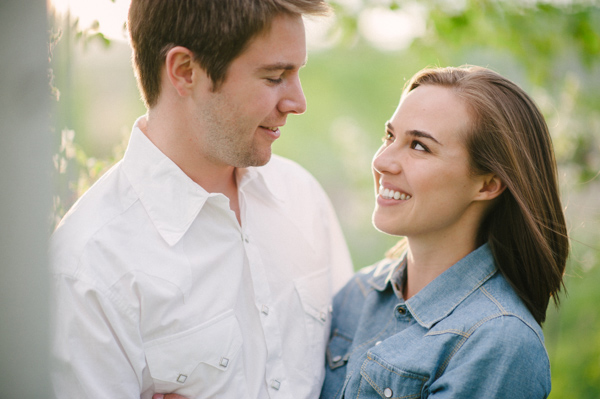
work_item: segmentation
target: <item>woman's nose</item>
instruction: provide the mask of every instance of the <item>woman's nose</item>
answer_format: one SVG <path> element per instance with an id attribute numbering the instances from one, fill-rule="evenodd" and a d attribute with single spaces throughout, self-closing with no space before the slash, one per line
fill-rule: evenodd
<path id="1" fill-rule="evenodd" d="M 400 173 L 402 169 L 400 163 L 401 154 L 399 152 L 393 145 L 383 146 L 378 150 L 374 156 L 372 163 L 373 170 L 379 174 L 396 174 Z"/>

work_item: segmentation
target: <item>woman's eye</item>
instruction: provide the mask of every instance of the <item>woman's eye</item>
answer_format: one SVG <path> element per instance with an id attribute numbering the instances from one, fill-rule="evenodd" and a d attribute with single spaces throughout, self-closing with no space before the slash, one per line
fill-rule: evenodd
<path id="1" fill-rule="evenodd" d="M 282 77 L 277 77 L 279 78 L 267 78 L 266 80 L 269 82 L 273 84 L 278 84 L 282 82 Z"/>
<path id="2" fill-rule="evenodd" d="M 386 132 L 386 133 L 382 139 L 383 142 L 390 142 L 394 140 L 394 137 L 392 133 L 388 132 Z"/>
<path id="3" fill-rule="evenodd" d="M 413 141 L 411 144 L 411 148 L 420 151 L 428 151 L 427 147 L 426 147 L 418 141 Z"/>

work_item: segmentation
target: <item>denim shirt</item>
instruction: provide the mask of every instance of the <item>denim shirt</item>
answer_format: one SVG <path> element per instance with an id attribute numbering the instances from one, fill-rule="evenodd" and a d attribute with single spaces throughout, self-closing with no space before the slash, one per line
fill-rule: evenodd
<path id="1" fill-rule="evenodd" d="M 550 391 L 550 367 L 541 329 L 526 307 L 496 267 L 489 246 L 485 244 L 455 264 L 411 298 L 404 302 L 398 289 L 394 290 L 394 274 L 405 269 L 404 261 L 385 260 L 358 273 L 335 297 L 332 327 L 326 358 L 326 376 L 321 395 L 322 399 L 355 398 L 488 398 L 525 399 L 546 398 Z"/>

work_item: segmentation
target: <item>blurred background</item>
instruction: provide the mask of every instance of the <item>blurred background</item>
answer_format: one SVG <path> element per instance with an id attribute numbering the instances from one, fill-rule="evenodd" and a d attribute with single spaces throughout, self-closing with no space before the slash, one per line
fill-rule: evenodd
<path id="1" fill-rule="evenodd" d="M 515 81 L 533 97 L 545 115 L 551 131 L 560 168 L 562 195 L 572 239 L 572 254 L 565 279 L 568 295 L 562 295 L 560 311 L 551 307 L 544 329 L 552 366 L 553 388 L 551 398 L 600 398 L 600 192 L 600 5 L 598 1 L 556 0 L 334 0 L 335 16 L 307 21 L 309 60 L 301 75 L 309 110 L 301 117 L 291 115 L 273 151 L 298 162 L 314 174 L 331 197 L 345 233 L 356 269 L 377 261 L 398 239 L 377 232 L 371 224 L 374 195 L 370 162 L 384 135 L 384 125 L 394 112 L 405 82 L 422 67 L 473 64 L 488 67 Z M 49 4 L 49 43 L 54 179 L 52 222 L 53 226 L 84 191 L 123 154 L 134 119 L 145 113 L 131 67 L 131 54 L 124 25 L 128 6 L 128 0 L 50 0 Z"/>

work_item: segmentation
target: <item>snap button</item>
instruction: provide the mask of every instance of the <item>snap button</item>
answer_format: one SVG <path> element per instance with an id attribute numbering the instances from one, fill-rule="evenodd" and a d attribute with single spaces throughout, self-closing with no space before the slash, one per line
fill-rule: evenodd
<path id="1" fill-rule="evenodd" d="M 387 398 L 391 398 L 393 394 L 393 392 L 389 387 L 384 389 L 384 396 Z"/>
<path id="2" fill-rule="evenodd" d="M 339 356 L 335 356 L 332 360 L 335 364 L 336 363 L 342 360 L 342 356 L 338 355 Z"/>
<path id="3" fill-rule="evenodd" d="M 399 307 L 398 309 L 398 313 L 402 315 L 404 315 L 406 313 L 406 309 L 402 307 Z"/>
<path id="4" fill-rule="evenodd" d="M 180 374 L 177 379 L 177 382 L 182 383 L 184 383 L 187 379 L 187 375 Z"/>

